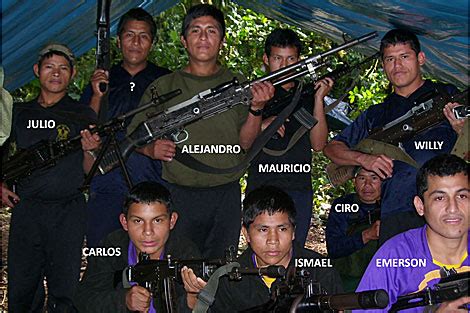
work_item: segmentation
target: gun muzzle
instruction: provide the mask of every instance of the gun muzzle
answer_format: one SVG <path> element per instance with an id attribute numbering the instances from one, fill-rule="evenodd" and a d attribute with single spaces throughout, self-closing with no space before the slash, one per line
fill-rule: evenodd
<path id="1" fill-rule="evenodd" d="M 314 295 L 301 302 L 298 306 L 298 308 L 316 308 L 322 310 L 341 310 L 364 309 L 383 309 L 389 304 L 389 297 L 386 291 L 382 289 L 378 290 L 372 290 L 355 293 L 351 293 L 334 295 Z"/>

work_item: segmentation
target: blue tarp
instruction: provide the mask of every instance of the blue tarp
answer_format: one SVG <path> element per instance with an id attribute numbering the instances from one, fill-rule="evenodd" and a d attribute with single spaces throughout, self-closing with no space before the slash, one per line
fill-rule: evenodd
<path id="1" fill-rule="evenodd" d="M 310 30 L 321 33 L 339 43 L 343 41 L 343 34 L 350 38 L 377 30 L 380 37 L 392 27 L 403 26 L 409 27 L 418 33 L 428 60 L 425 69 L 443 80 L 455 83 L 461 86 L 468 86 L 468 34 L 468 0 L 456 0 L 452 1 L 436 0 L 417 1 L 343 0 L 287 0 L 267 1 L 235 0 L 239 4 L 272 18 Z M 96 12 L 96 1 L 62 0 L 56 1 L 2 0 L 2 39 L 1 62 L 5 69 L 6 76 L 5 83 L 7 89 L 13 90 L 33 79 L 32 65 L 41 46 L 50 41 L 58 41 L 69 45 L 78 57 L 95 46 Z M 120 16 L 131 7 L 140 6 L 155 15 L 169 8 L 180 1 L 173 0 L 133 1 L 113 0 L 111 9 L 112 33 L 115 34 L 117 23 Z M 371 54 L 378 49 L 379 37 L 361 48 L 366 54 Z"/>
<path id="2" fill-rule="evenodd" d="M 2 0 L 2 36 L 1 63 L 5 70 L 5 88 L 12 91 L 33 79 L 32 65 L 37 61 L 37 54 L 40 48 L 51 41 L 61 42 L 69 46 L 76 56 L 80 56 L 96 45 L 96 34 L 97 0 L 61 0 L 55 1 L 33 0 Z M 169 8 L 180 1 L 170 0 L 155 0 L 151 1 L 141 0 L 128 1 L 124 0 L 113 0 L 110 11 L 111 27 L 111 32 L 114 36 L 120 16 L 130 9 L 138 6 L 145 9 L 154 16 Z"/>
<path id="3" fill-rule="evenodd" d="M 235 0 L 236 3 L 272 18 L 316 32 L 321 33 L 338 43 L 343 42 L 343 33 L 350 37 L 357 37 L 375 30 L 379 32 L 379 37 L 366 43 L 369 47 L 358 46 L 358 49 L 369 55 L 378 50 L 381 38 L 389 29 L 397 27 L 405 27 L 411 29 L 419 36 L 422 48 L 428 58 L 424 69 L 443 81 L 452 82 L 462 87 L 468 87 L 469 61 L 469 0 L 427 0 L 423 1 L 373 0 L 276 0 L 265 1 Z"/>

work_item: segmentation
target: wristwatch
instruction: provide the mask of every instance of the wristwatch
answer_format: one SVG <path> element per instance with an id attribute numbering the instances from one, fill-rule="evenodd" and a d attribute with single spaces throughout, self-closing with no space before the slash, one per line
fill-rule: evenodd
<path id="1" fill-rule="evenodd" d="M 264 109 L 253 110 L 250 106 L 249 111 L 250 113 L 255 116 L 260 116 L 262 114 L 263 110 Z"/>

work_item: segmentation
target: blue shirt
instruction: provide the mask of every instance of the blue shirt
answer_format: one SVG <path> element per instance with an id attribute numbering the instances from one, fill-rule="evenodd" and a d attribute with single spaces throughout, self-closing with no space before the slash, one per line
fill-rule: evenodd
<path id="1" fill-rule="evenodd" d="M 360 201 L 357 195 L 354 193 L 335 199 L 331 207 L 326 228 L 326 236 L 328 255 L 333 259 L 344 257 L 349 255 L 365 247 L 362 238 L 362 231 L 354 234 L 348 234 L 347 232 L 350 225 L 355 220 L 364 218 L 368 212 L 377 208 L 377 204 L 367 204 Z M 359 208 L 358 212 L 352 213 L 336 212 L 336 206 L 342 204 L 357 204 Z"/>
<path id="2" fill-rule="evenodd" d="M 107 120 L 121 115 L 137 108 L 140 102 L 142 96 L 149 84 L 158 78 L 171 72 L 167 69 L 158 66 L 148 61 L 146 68 L 141 71 L 132 77 L 122 66 L 122 62 L 110 68 L 109 75 L 109 90 L 107 114 Z M 150 180 L 162 182 L 161 175 L 161 162 L 147 157 L 134 151 L 130 156 L 126 163 L 132 182 L 135 184 L 142 181 Z M 90 188 L 91 190 L 106 193 L 116 193 L 127 192 L 128 188 L 126 184 L 119 168 L 117 168 L 104 175 L 98 175 L 93 178 Z M 89 103 L 93 94 L 91 85 L 88 85 L 83 92 L 81 99 L 81 103 Z M 116 138 L 124 138 L 125 131 L 118 133 Z M 126 127 L 132 118 L 131 116 L 125 123 Z"/>
<path id="3" fill-rule="evenodd" d="M 427 80 L 424 84 L 407 98 L 401 96 L 393 93 L 387 97 L 383 103 L 371 107 L 365 111 L 351 124 L 347 127 L 338 135 L 333 139 L 345 143 L 348 147 L 352 148 L 369 135 L 372 130 L 379 128 L 403 115 L 416 105 L 415 101 L 421 96 L 432 90 L 437 86 L 444 86 L 449 94 L 454 94 L 458 90 L 453 86 L 434 83 Z M 413 198 L 416 194 L 416 175 L 418 169 L 400 161 L 394 161 L 393 173 L 391 178 L 385 180 L 382 184 L 382 201 L 381 206 L 383 218 L 395 212 L 414 211 Z M 457 135 L 447 120 L 417 135 L 409 140 L 403 142 L 403 149 L 421 166 L 428 160 L 437 155 L 451 152 L 457 138 Z M 441 149 L 435 150 L 417 149 L 415 144 L 421 141 L 439 141 L 443 143 Z"/>

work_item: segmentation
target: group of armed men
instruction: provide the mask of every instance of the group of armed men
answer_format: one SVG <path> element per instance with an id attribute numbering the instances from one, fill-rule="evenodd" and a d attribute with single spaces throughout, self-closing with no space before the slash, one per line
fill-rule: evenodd
<path id="1" fill-rule="evenodd" d="M 117 31 L 117 44 L 123 59 L 109 70 L 96 69 L 79 102 L 67 96 L 67 88 L 76 73 L 75 58 L 71 50 L 63 44 L 49 44 L 41 50 L 33 70 L 40 83 L 40 95 L 31 102 L 14 104 L 10 141 L 18 149 L 29 149 L 41 140 L 64 140 L 80 134 L 82 149 L 65 157 L 52 167 L 36 171 L 16 183 L 16 191 L 2 181 L 2 203 L 12 208 L 8 253 L 8 312 L 42 312 L 45 302 L 44 277 L 47 282 L 47 312 L 155 312 L 153 296 L 145 286 L 124 286 L 121 272 L 127 267 L 138 264 L 141 252 L 156 260 L 165 260 L 168 254 L 175 259 L 214 259 L 223 257 L 226 247 L 238 245 L 241 230 L 249 246 L 237 259 L 242 267 L 255 268 L 278 264 L 291 269 L 299 259 L 324 259 L 322 255 L 304 248 L 311 221 L 313 192 L 310 171 L 282 173 L 260 171 L 264 164 L 311 164 L 312 150 L 321 151 L 336 164 L 357 166 L 353 180 L 357 193 L 335 200 L 331 208 L 326 232 L 328 251 L 334 266 L 308 267 L 311 277 L 328 295 L 346 291 L 384 289 L 389 296 L 388 310 L 398 297 L 423 290 L 436 284 L 444 273 L 469 271 L 468 247 L 469 217 L 468 162 L 450 153 L 465 124 L 465 119 L 458 119 L 451 110 L 460 103 L 448 103 L 443 110 L 444 121 L 404 142 L 401 147 L 420 165 L 420 169 L 382 154 L 378 155 L 359 152 L 353 148 L 373 130 L 383 126 L 408 112 L 422 95 L 436 89 L 452 94 L 459 92 L 454 86 L 423 79 L 420 67 L 427 61 L 415 34 L 405 29 L 392 29 L 381 39 L 380 56 L 384 71 L 393 88 L 382 104 L 372 105 L 328 143 L 328 131 L 323 102 L 335 83 L 330 77 L 314 82 L 315 95 L 298 100 L 317 122 L 313 128 L 306 130 L 283 155 L 272 155 L 262 150 L 248 168 L 246 195 L 242 204 L 239 180 L 245 171 L 215 174 L 194 169 L 178 160 L 187 148 L 194 159 L 217 168 L 227 168 L 239 164 L 260 133 L 275 121 L 275 116 L 263 118 L 263 107 L 273 99 L 294 93 L 300 84 L 293 80 L 275 88 L 268 80 L 252 84 L 250 108 L 238 105 L 224 112 L 186 125 L 188 139 L 181 143 L 162 137 L 137 148 L 126 161 L 133 187 L 129 189 L 120 168 L 92 178 L 88 200 L 79 190 L 85 173 L 89 172 L 104 141 L 93 129 L 99 115 L 109 120 L 148 103 L 157 96 L 180 88 L 182 94 L 125 120 L 126 129 L 115 134 L 118 139 L 144 131 L 140 125 L 151 115 L 177 105 L 199 93 L 236 78 L 243 83 L 244 77 L 225 68 L 217 60 L 225 41 L 225 25 L 223 13 L 213 5 L 201 4 L 188 9 L 181 30 L 181 40 L 189 59 L 187 66 L 173 72 L 147 61 L 157 32 L 153 17 L 141 8 L 131 9 L 120 18 Z M 249 275 L 236 282 L 222 276 L 210 312 L 238 312 L 268 302 L 275 279 L 262 275 Z M 263 61 L 269 73 L 301 61 L 302 45 L 296 33 L 288 29 L 276 29 L 266 39 Z M 176 289 L 178 312 L 189 311 L 195 307 L 200 293 L 208 283 L 185 266 L 182 270 L 183 283 Z M 302 124 L 290 115 L 265 146 L 272 150 L 284 150 Z M 433 307 L 436 312 L 466 312 L 470 297 L 464 297 Z M 220 154 L 194 153 L 195 148 L 212 145 L 238 146 L 241 152 Z M 80 281 L 83 240 L 86 236 L 87 251 L 120 251 L 114 255 L 90 254 L 86 270 Z M 383 266 L 385 260 L 423 259 L 425 266 Z M 36 126 L 54 119 L 54 129 Z M 432 143 L 435 148 L 419 146 L 419 142 Z M 352 214 L 340 208 L 355 208 Z M 106 92 L 98 86 L 103 83 L 107 85 Z"/>

